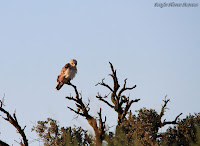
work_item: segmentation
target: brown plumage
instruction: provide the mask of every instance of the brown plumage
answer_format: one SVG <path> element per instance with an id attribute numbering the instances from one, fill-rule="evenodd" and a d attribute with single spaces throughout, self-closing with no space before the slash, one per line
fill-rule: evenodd
<path id="1" fill-rule="evenodd" d="M 65 84 L 70 82 L 75 76 L 77 72 L 77 67 L 76 69 L 77 61 L 75 59 L 71 59 L 73 60 L 69 60 L 71 61 L 65 65 L 62 69 L 60 73 L 57 78 L 58 85 L 56 87 L 57 90 L 61 90 L 59 89 Z"/>

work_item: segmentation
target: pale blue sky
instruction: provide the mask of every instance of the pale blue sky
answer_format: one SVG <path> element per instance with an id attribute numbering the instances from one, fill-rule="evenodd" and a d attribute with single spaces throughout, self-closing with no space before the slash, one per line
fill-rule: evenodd
<path id="1" fill-rule="evenodd" d="M 166 112 L 165 118 L 172 120 L 181 112 L 185 113 L 180 117 L 183 118 L 189 113 L 200 112 L 199 84 L 200 80 L 200 8 L 154 8 L 155 1 L 140 0 L 136 1 L 130 0 L 102 0 L 95 1 L 91 0 L 73 1 L 38 0 L 30 1 L 21 0 L 15 1 L 0 1 L 0 60 L 1 64 L 0 79 L 0 96 L 6 95 L 5 99 L 6 109 L 12 113 L 16 108 L 16 113 L 21 126 L 27 125 L 26 133 L 31 146 L 38 145 L 38 142 L 31 142 L 37 137 L 30 130 L 36 121 L 40 120 L 44 120 L 49 117 L 53 118 L 59 121 L 61 126 L 79 125 L 84 125 L 83 128 L 91 130 L 86 120 L 80 117 L 76 120 L 73 120 L 75 114 L 68 110 L 67 106 L 75 107 L 73 102 L 67 101 L 64 97 L 74 92 L 70 87 L 65 86 L 59 91 L 55 91 L 56 83 L 56 79 L 61 69 L 70 59 L 75 58 L 78 62 L 78 73 L 76 77 L 72 82 L 77 86 L 79 91 L 82 92 L 84 101 L 91 100 L 91 113 L 95 115 L 100 106 L 103 108 L 103 114 L 107 116 L 107 124 L 110 126 L 116 125 L 117 118 L 115 112 L 111 110 L 105 105 L 97 101 L 95 97 L 97 91 L 105 95 L 108 91 L 101 87 L 96 87 L 95 84 L 105 77 L 108 83 L 112 83 L 108 75 L 110 71 L 108 62 L 111 61 L 116 69 L 121 84 L 125 78 L 129 78 L 127 84 L 130 86 L 137 84 L 137 88 L 128 93 L 131 97 L 142 99 L 138 103 L 134 103 L 130 110 L 134 111 L 144 107 L 153 108 L 160 112 L 162 101 L 166 93 L 171 100 L 168 107 L 171 109 Z M 14 140 L 19 141 L 19 137 L 14 128 L 2 119 L 0 119 L 0 139 L 6 141 L 7 143 L 17 145 Z"/>

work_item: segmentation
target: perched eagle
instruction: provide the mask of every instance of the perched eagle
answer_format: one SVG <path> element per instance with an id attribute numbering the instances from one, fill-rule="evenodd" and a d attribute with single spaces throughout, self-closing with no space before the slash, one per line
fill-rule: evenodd
<path id="1" fill-rule="evenodd" d="M 76 69 L 77 61 L 75 59 L 71 59 L 73 60 L 69 60 L 71 61 L 65 65 L 62 69 L 60 73 L 57 78 L 58 85 L 56 87 L 57 90 L 61 90 L 59 89 L 65 84 L 70 82 L 70 80 L 72 80 L 75 76 L 75 75 L 77 72 L 77 67 Z"/>

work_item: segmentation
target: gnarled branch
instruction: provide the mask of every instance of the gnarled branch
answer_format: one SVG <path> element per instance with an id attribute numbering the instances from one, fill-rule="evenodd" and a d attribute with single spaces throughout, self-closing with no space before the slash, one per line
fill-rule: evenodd
<path id="1" fill-rule="evenodd" d="M 166 118 L 162 123 L 161 119 L 164 115 L 165 110 L 167 109 L 167 105 L 170 100 L 171 99 L 167 99 L 167 95 L 166 94 L 164 101 L 163 99 L 164 105 L 162 107 L 159 117 L 159 122 L 158 127 L 160 127 L 160 128 L 168 124 L 177 124 L 177 122 L 178 118 L 183 114 L 181 113 L 177 116 L 176 117 L 173 121 L 166 121 Z"/>
<path id="2" fill-rule="evenodd" d="M 177 122 L 178 118 L 183 114 L 181 113 L 177 116 L 176 117 L 174 120 L 175 121 L 165 121 L 165 119 L 163 123 L 162 121 L 162 127 L 168 124 L 179 124 Z"/>
<path id="3" fill-rule="evenodd" d="M 113 91 L 113 90 L 110 86 L 105 83 L 104 82 L 105 78 L 101 80 L 103 81 L 98 83 L 94 86 L 101 85 L 108 88 L 112 93 Z"/>
<path id="4" fill-rule="evenodd" d="M 137 87 L 136 86 L 135 84 L 133 87 L 126 87 L 126 83 L 127 79 L 124 80 L 124 84 L 122 88 L 119 91 L 120 86 L 118 82 L 118 80 L 117 76 L 116 71 L 113 66 L 111 62 L 109 62 L 112 73 L 108 75 L 110 75 L 112 77 L 113 81 L 113 88 L 112 88 L 107 84 L 103 81 L 105 80 L 103 78 L 102 82 L 97 84 L 97 85 L 101 85 L 107 88 L 111 91 L 111 97 L 110 97 L 113 104 L 113 105 L 111 104 L 107 101 L 99 94 L 95 97 L 97 98 L 105 103 L 110 107 L 114 109 L 118 114 L 118 125 L 121 124 L 122 120 L 124 119 L 128 112 L 132 104 L 132 103 L 137 102 L 141 99 L 129 100 L 129 97 L 127 97 L 124 95 L 121 94 L 127 90 L 131 90 Z"/>
<path id="5" fill-rule="evenodd" d="M 109 101 L 104 100 L 102 96 L 99 94 L 95 97 L 97 98 L 105 103 L 112 108 L 113 108 L 115 107 L 108 102 Z"/>
<path id="6" fill-rule="evenodd" d="M 127 90 L 131 90 L 137 87 L 136 86 L 135 84 L 134 86 L 129 88 L 127 87 L 126 86 L 127 77 L 124 81 L 124 85 L 122 89 L 119 91 L 118 96 L 119 98 L 123 92 Z"/>
<path id="7" fill-rule="evenodd" d="M 128 112 L 128 111 L 130 108 L 132 104 L 132 103 L 137 102 L 141 99 L 136 99 L 134 100 L 129 101 L 131 102 L 127 101 L 126 104 L 126 105 L 121 116 L 121 118 L 122 119 L 118 120 L 118 124 L 119 126 L 120 122 L 123 122 L 119 120 L 123 120 Z"/>
<path id="8" fill-rule="evenodd" d="M 99 131 L 101 139 L 105 139 L 105 129 L 106 129 L 105 125 L 106 119 L 106 115 L 105 118 L 104 122 L 102 119 L 101 109 L 100 107 L 100 112 L 98 113 L 99 117 Z"/>
<path id="9" fill-rule="evenodd" d="M 165 97 L 165 101 L 164 99 L 163 102 L 164 100 L 164 106 L 163 104 L 159 117 L 160 115 L 160 120 L 164 114 L 165 111 L 167 107 L 166 108 L 168 101 L 169 103 L 170 99 L 166 99 L 167 98 L 167 94 Z"/>
<path id="10" fill-rule="evenodd" d="M 112 72 L 112 74 L 108 74 L 113 78 L 114 86 L 114 92 L 116 93 L 120 86 L 118 82 L 118 77 L 117 79 L 116 71 L 113 66 L 111 62 L 109 62 Z"/>
<path id="11" fill-rule="evenodd" d="M 90 111 L 89 105 L 90 101 L 88 99 L 88 104 L 85 105 L 82 100 L 82 97 L 78 96 L 81 94 L 79 94 L 77 89 L 76 86 L 69 82 L 68 85 L 73 87 L 76 95 L 75 99 L 73 96 L 71 96 L 65 97 L 68 99 L 74 101 L 76 106 L 77 106 L 77 110 L 75 110 L 70 107 L 68 107 L 69 109 L 78 115 L 80 115 L 86 118 L 88 122 L 92 127 L 95 133 L 96 140 L 96 144 L 97 146 L 101 146 L 102 144 L 103 139 L 104 141 L 105 135 L 105 120 L 103 123 L 101 116 L 101 108 L 100 111 L 98 114 L 99 116 L 99 126 L 97 126 L 97 122 L 96 118 L 95 118 L 89 114 L 89 109 Z"/>
<path id="12" fill-rule="evenodd" d="M 0 111 L 4 113 L 5 115 L 6 113 L 6 118 L 4 118 L 4 119 L 14 126 L 22 137 L 23 140 L 21 141 L 21 145 L 26 146 L 28 146 L 28 141 L 24 132 L 25 127 L 22 129 L 18 122 L 17 118 L 15 113 L 13 113 L 13 116 L 7 111 L 3 108 L 4 103 L 3 105 L 3 100 L 0 100 Z"/>

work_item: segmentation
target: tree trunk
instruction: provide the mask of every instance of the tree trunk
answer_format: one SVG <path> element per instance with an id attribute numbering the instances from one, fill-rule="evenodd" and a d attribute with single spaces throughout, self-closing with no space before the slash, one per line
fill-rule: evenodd
<path id="1" fill-rule="evenodd" d="M 102 144 L 103 139 L 101 138 L 101 134 L 98 127 L 97 128 L 97 123 L 95 118 L 91 117 L 89 118 L 87 118 L 88 123 L 93 127 L 95 133 L 96 141 L 96 146 L 101 146 Z"/>

